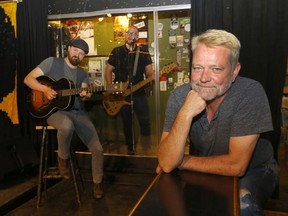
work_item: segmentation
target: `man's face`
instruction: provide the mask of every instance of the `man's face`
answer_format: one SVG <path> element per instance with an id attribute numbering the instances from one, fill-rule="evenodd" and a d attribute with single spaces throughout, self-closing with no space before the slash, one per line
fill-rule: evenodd
<path id="1" fill-rule="evenodd" d="M 130 44 L 135 43 L 138 39 L 138 31 L 136 27 L 130 27 L 127 32 L 126 35 L 126 43 L 130 45 Z"/>
<path id="2" fill-rule="evenodd" d="M 192 67 L 191 79 L 192 87 L 205 101 L 210 101 L 221 96 L 225 94 L 238 74 L 238 68 L 232 72 L 231 65 L 229 61 L 230 57 L 230 52 L 227 48 L 218 46 L 211 48 L 201 43 L 196 49 L 193 54 Z"/>
<path id="3" fill-rule="evenodd" d="M 81 49 L 76 47 L 70 46 L 68 48 L 68 58 L 71 64 L 75 66 L 79 65 L 85 56 L 85 52 Z"/>

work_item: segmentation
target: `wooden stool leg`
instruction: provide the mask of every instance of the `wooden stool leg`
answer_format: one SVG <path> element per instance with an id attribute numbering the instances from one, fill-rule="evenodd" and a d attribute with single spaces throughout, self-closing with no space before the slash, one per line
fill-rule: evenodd
<path id="1" fill-rule="evenodd" d="M 37 196 L 37 208 L 39 208 L 41 200 L 42 192 L 43 173 L 44 154 L 46 141 L 46 133 L 47 127 L 45 126 L 43 126 L 43 130 L 41 146 L 40 155 L 39 173 L 38 179 Z"/>
<path id="2" fill-rule="evenodd" d="M 44 189 L 43 189 L 45 193 L 45 197 L 47 194 L 47 180 L 48 182 L 47 176 L 49 176 L 49 175 L 48 171 L 49 173 L 48 160 L 48 155 L 49 139 L 49 130 L 47 130 L 46 133 L 45 137 L 45 141 L 44 158 L 44 170 L 43 175 L 44 173 L 43 177 L 44 175 L 43 179 Z"/>
<path id="3" fill-rule="evenodd" d="M 84 189 L 83 179 L 81 174 L 80 171 L 79 164 L 77 158 L 77 157 L 74 150 L 73 151 L 73 147 L 71 150 L 70 157 L 74 159 L 73 160 L 75 168 L 75 176 L 78 177 L 79 177 L 82 189 Z"/>
<path id="4" fill-rule="evenodd" d="M 78 185 L 76 176 L 76 172 L 80 172 L 79 171 L 77 166 L 76 168 L 77 164 L 75 164 L 77 159 L 75 158 L 76 156 L 75 157 L 74 152 L 71 148 L 70 151 L 70 162 L 71 170 L 73 181 L 73 182 L 75 189 L 77 200 L 77 201 L 80 207 L 81 203 L 80 194 Z"/>
<path id="5" fill-rule="evenodd" d="M 59 173 L 55 174 L 55 167 L 54 170 L 54 174 L 53 171 L 53 167 L 49 167 L 48 160 L 49 132 L 49 126 L 44 125 L 46 126 L 42 126 L 42 131 L 43 131 L 41 144 L 40 155 L 39 174 L 38 178 L 37 197 L 37 208 L 39 208 L 41 203 L 43 190 L 44 191 L 46 195 L 47 188 L 47 183 L 48 179 L 57 179 L 62 178 Z M 79 166 L 75 153 L 71 146 L 70 151 L 70 163 L 72 178 L 75 189 L 77 201 L 80 207 L 81 203 L 80 194 L 76 175 L 79 175 L 80 181 L 81 179 L 82 186 L 83 188 L 83 181 L 82 176 L 79 170 Z"/>

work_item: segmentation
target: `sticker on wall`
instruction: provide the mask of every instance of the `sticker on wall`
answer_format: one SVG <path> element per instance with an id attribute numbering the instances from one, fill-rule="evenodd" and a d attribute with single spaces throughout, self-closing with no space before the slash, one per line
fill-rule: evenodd
<path id="1" fill-rule="evenodd" d="M 139 32 L 139 38 L 148 38 L 148 32 L 146 31 L 141 31 L 143 32 Z"/>
<path id="2" fill-rule="evenodd" d="M 184 54 L 188 54 L 189 53 L 189 49 L 186 47 L 185 46 L 182 50 L 183 55 Z"/>
<path id="3" fill-rule="evenodd" d="M 186 24 L 184 28 L 186 32 L 190 32 L 190 24 Z"/>
<path id="4" fill-rule="evenodd" d="M 184 38 L 184 43 L 185 45 L 189 45 L 190 43 L 190 39 L 188 38 Z"/>
<path id="5" fill-rule="evenodd" d="M 188 74 L 184 75 L 183 83 L 184 82 L 186 84 L 190 82 L 189 75 L 190 74 Z"/>
<path id="6" fill-rule="evenodd" d="M 170 28 L 175 30 L 176 29 L 180 26 L 179 25 L 178 18 L 176 17 L 172 17 L 170 23 Z"/>
<path id="7" fill-rule="evenodd" d="M 173 44 L 176 44 L 176 36 L 170 36 L 169 39 L 169 43 L 171 44 L 175 43 Z"/>
<path id="8" fill-rule="evenodd" d="M 168 36 L 176 36 L 176 30 L 170 29 L 168 31 Z"/>
<path id="9" fill-rule="evenodd" d="M 183 47 L 184 42 L 184 38 L 183 35 L 177 35 L 176 38 L 177 47 Z"/>
<path id="10" fill-rule="evenodd" d="M 145 22 L 143 21 L 136 23 L 133 25 L 135 26 L 139 29 L 145 27 Z"/>
<path id="11" fill-rule="evenodd" d="M 175 48 L 176 47 L 176 43 L 177 39 L 176 36 L 169 36 L 169 43 L 171 48 Z"/>
<path id="12" fill-rule="evenodd" d="M 185 33 L 184 27 L 185 26 L 181 25 L 179 31 L 179 35 L 184 35 Z"/>
<path id="13" fill-rule="evenodd" d="M 162 38 L 163 36 L 162 32 L 163 30 L 163 24 L 162 23 L 158 23 L 157 26 L 157 30 L 158 38 Z"/>
<path id="14" fill-rule="evenodd" d="M 177 75 L 177 82 L 181 84 L 183 84 L 184 73 L 182 72 L 178 72 Z"/>
<path id="15" fill-rule="evenodd" d="M 162 74 L 160 78 L 160 91 L 167 91 L 167 74 L 165 73 L 166 74 Z"/>
<path id="16" fill-rule="evenodd" d="M 172 49 L 176 47 L 177 38 L 176 37 L 176 30 L 170 29 L 168 30 L 169 40 L 170 49 L 171 47 Z"/>
<path id="17" fill-rule="evenodd" d="M 182 62 L 181 61 L 182 57 L 181 48 L 177 50 L 176 57 L 177 65 L 181 66 L 182 64 L 181 65 Z"/>

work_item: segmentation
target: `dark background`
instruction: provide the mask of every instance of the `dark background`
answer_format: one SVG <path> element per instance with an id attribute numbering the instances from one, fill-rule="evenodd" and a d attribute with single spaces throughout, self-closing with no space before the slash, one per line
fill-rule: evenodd
<path id="1" fill-rule="evenodd" d="M 288 41 L 288 0 L 190 0 L 157 1 L 133 0 L 128 1 L 100 0 L 82 0 L 78 1 L 74 0 L 31 0 L 18 3 L 17 10 L 17 21 L 16 62 L 14 56 L 1 56 L 1 76 L 8 77 L 15 72 L 14 68 L 17 68 L 17 82 L 12 81 L 4 83 L 1 89 L 13 89 L 13 85 L 17 85 L 18 93 L 18 101 L 19 125 L 14 125 L 7 121 L 3 122 L 7 117 L 6 113 L 0 111 L 1 126 L 0 136 L 1 154 L 11 158 L 6 161 L 13 161 L 13 150 L 16 145 L 26 146 L 30 146 L 33 141 L 35 130 L 34 123 L 27 111 L 25 104 L 27 89 L 23 83 L 24 77 L 37 65 L 44 59 L 49 56 L 48 35 L 47 28 L 49 15 L 76 13 L 83 14 L 87 12 L 100 11 L 108 9 L 115 9 L 147 7 L 157 7 L 184 4 L 191 4 L 191 34 L 195 34 L 203 31 L 209 28 L 219 28 L 227 30 L 233 33 L 240 39 L 242 46 L 240 60 L 242 67 L 240 75 L 252 78 L 259 81 L 263 86 L 267 94 L 270 103 L 273 119 L 274 131 L 267 135 L 273 145 L 275 152 L 275 156 L 277 159 L 277 151 L 280 137 L 281 115 L 281 106 L 283 87 L 285 82 L 287 61 Z M 35 153 L 32 148 L 29 163 L 35 163 L 34 157 Z M 7 162 L 4 171 L 8 172 L 18 167 L 14 164 L 9 170 Z M 3 172 L 3 166 L 0 167 L 0 180 L 6 173 Z M 21 148 L 16 148 L 19 149 L 18 156 L 23 158 Z M 3 65 L 8 65 L 7 57 L 9 60 L 9 67 L 5 67 L 5 71 Z M 12 80 L 14 76 L 10 76 Z"/>

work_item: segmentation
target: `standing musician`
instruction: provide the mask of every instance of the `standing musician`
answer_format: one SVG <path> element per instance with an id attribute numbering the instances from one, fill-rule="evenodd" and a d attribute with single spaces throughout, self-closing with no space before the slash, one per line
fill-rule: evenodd
<path id="1" fill-rule="evenodd" d="M 75 98 L 75 102 L 70 111 L 59 110 L 51 115 L 47 119 L 47 123 L 57 129 L 58 149 L 58 164 L 60 175 L 65 179 L 69 179 L 69 151 L 73 133 L 76 132 L 79 137 L 88 148 L 92 155 L 92 174 L 94 185 L 94 198 L 99 199 L 103 197 L 102 183 L 103 173 L 103 149 L 96 130 L 88 115 L 84 109 L 83 102 L 91 97 L 91 93 L 84 90 Z M 73 39 L 68 45 L 68 55 L 64 58 L 60 58 L 50 57 L 44 60 L 25 77 L 24 82 L 27 86 L 34 90 L 42 92 L 48 100 L 54 100 L 57 96 L 57 92 L 48 86 L 41 83 L 36 79 L 43 75 L 48 76 L 55 80 L 59 80 L 62 78 L 66 78 L 73 81 L 77 88 L 87 88 L 89 83 L 88 75 L 79 65 L 89 50 L 88 44 L 83 39 Z"/>
<path id="2" fill-rule="evenodd" d="M 137 84 L 144 80 L 144 78 L 151 78 L 153 75 L 152 59 L 148 51 L 142 47 L 139 47 L 136 43 L 137 39 L 138 41 L 139 33 L 137 27 L 133 26 L 130 26 L 126 34 L 126 41 L 124 45 L 114 48 L 109 56 L 108 62 L 105 71 L 105 75 L 106 83 L 109 84 L 113 81 L 114 82 L 121 82 L 132 81 L 133 85 Z M 150 135 L 150 125 L 149 110 L 146 93 L 144 88 L 140 88 L 138 91 L 132 92 L 133 100 L 133 107 L 137 116 L 140 126 L 140 130 L 141 135 L 146 137 Z M 121 108 L 120 113 L 123 119 L 124 133 L 128 150 L 128 154 L 134 154 L 133 126 L 132 123 L 131 106 L 126 104 Z M 134 75 L 132 72 L 134 67 L 138 67 Z M 137 52 L 139 52 L 138 61 L 134 59 L 137 58 Z M 127 97 L 126 100 L 130 101 L 131 97 Z M 114 80 L 111 78 L 115 76 Z"/>

